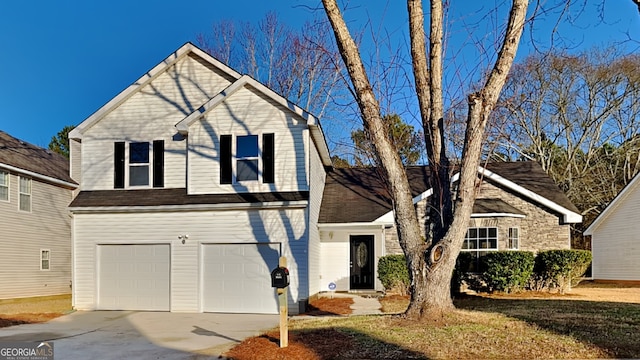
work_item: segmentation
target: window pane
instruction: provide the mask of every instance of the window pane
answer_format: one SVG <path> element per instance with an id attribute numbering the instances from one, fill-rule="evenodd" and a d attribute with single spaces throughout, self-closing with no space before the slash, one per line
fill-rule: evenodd
<path id="1" fill-rule="evenodd" d="M 27 178 L 20 177 L 20 181 L 19 184 L 20 190 L 19 188 L 20 193 L 29 194 L 31 194 L 31 179 Z"/>
<path id="2" fill-rule="evenodd" d="M 486 248 L 493 249 L 497 249 L 497 239 L 495 238 L 493 238 L 488 240 L 488 247 Z"/>
<path id="3" fill-rule="evenodd" d="M 41 269 L 44 270 L 49 270 L 50 264 L 50 255 L 49 250 L 42 250 L 41 253 Z"/>
<path id="4" fill-rule="evenodd" d="M 236 157 L 239 158 L 258 157 L 258 135 L 249 135 L 247 136 L 238 136 L 237 139 Z"/>
<path id="5" fill-rule="evenodd" d="M 22 211 L 31 211 L 31 204 L 30 195 L 26 194 L 20 194 L 19 198 L 20 203 L 19 204 L 19 209 Z"/>
<path id="6" fill-rule="evenodd" d="M 470 239 L 477 238 L 478 234 L 477 232 L 477 228 L 472 228 L 468 230 L 469 236 L 468 236 Z"/>
<path id="7" fill-rule="evenodd" d="M 491 238 L 496 238 L 497 236 L 497 228 L 488 228 L 488 236 Z"/>
<path id="8" fill-rule="evenodd" d="M 254 180 L 258 180 L 258 160 L 237 160 L 237 173 L 236 180 L 239 181 Z"/>
<path id="9" fill-rule="evenodd" d="M 0 171 L 0 200 L 7 201 L 9 198 L 9 188 L 8 190 L 9 182 L 9 176 L 8 172 Z"/>
<path id="10" fill-rule="evenodd" d="M 149 185 L 149 166 L 129 166 L 129 178 L 130 186 L 142 186 Z"/>
<path id="11" fill-rule="evenodd" d="M 139 142 L 137 143 L 131 143 L 130 146 L 129 163 L 149 163 L 149 142 Z"/>
<path id="12" fill-rule="evenodd" d="M 487 236 L 487 228 L 481 228 L 479 229 L 478 230 L 478 237 L 481 238 L 486 238 Z"/>

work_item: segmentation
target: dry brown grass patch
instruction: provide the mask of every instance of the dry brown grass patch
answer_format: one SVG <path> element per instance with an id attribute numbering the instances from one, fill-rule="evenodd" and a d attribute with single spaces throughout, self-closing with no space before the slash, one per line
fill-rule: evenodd
<path id="1" fill-rule="evenodd" d="M 6 299 L 0 300 L 0 328 L 5 327 L 23 324 L 45 322 L 69 312 L 72 311 L 71 302 L 71 295 L 61 295 L 57 296 L 52 296 L 28 298 L 10 299 Z"/>

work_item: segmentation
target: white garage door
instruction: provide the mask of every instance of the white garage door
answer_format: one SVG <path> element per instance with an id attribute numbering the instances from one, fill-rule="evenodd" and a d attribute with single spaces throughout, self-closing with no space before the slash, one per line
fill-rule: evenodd
<path id="1" fill-rule="evenodd" d="M 203 246 L 203 311 L 208 312 L 251 313 L 257 313 L 278 314 L 278 307 L 276 291 L 271 287 L 270 272 L 277 266 L 280 253 L 280 244 L 208 244 Z"/>
<path id="2" fill-rule="evenodd" d="M 99 272 L 98 285 L 98 308 L 105 310 L 143 310 L 170 311 L 170 246 L 166 244 L 155 244 L 151 245 L 98 245 Z"/>

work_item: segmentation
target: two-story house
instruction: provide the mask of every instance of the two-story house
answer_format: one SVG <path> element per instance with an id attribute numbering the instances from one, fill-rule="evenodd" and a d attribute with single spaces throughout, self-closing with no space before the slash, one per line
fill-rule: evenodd
<path id="1" fill-rule="evenodd" d="M 67 294 L 71 293 L 71 219 L 67 207 L 72 198 L 72 194 L 77 185 L 69 176 L 69 162 L 64 156 L 28 143 L 0 131 L 0 231 L 3 235 L 0 244 L 0 299 Z"/>
<path id="2" fill-rule="evenodd" d="M 269 276 L 281 256 L 286 256 L 290 273 L 289 302 L 291 314 L 304 307 L 309 298 L 329 289 L 344 290 L 383 290 L 375 275 L 378 257 L 398 251 L 389 199 L 375 174 L 367 170 L 334 170 L 319 120 L 248 76 L 239 74 L 191 44 L 184 45 L 71 131 L 71 173 L 81 190 L 69 207 L 73 215 L 73 305 L 78 309 L 159 310 L 181 312 L 223 312 L 278 313 L 277 297 Z M 568 223 L 575 222 L 574 208 L 555 185 L 544 182 L 542 195 L 536 193 L 535 184 L 519 185 L 502 177 L 516 173 L 495 171 L 491 191 L 512 194 L 500 201 L 495 193 L 485 205 L 485 218 L 509 218 L 515 230 L 522 219 L 549 223 L 551 247 L 569 247 Z M 477 220 L 478 234 L 469 239 L 469 246 L 491 246 L 487 251 L 503 249 L 503 231 L 516 236 L 501 224 L 499 230 L 491 220 Z M 429 196 L 427 173 L 422 167 L 421 174 L 412 175 L 417 204 Z M 534 232 L 530 225 L 521 227 L 519 247 L 527 248 Z M 530 209 L 545 212 L 539 216 L 530 215 Z"/>

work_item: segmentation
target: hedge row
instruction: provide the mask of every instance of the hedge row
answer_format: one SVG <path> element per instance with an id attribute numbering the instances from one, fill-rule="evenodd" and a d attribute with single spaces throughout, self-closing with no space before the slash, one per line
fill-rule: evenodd
<path id="1" fill-rule="evenodd" d="M 480 258 L 480 273 L 470 273 L 466 271 L 474 259 L 469 252 L 460 252 L 452 278 L 452 290 L 458 289 L 463 282 L 471 289 L 477 291 L 492 291 L 511 292 L 523 290 L 547 290 L 557 289 L 562 293 L 579 282 L 591 262 L 591 252 L 584 250 L 552 250 L 540 252 L 536 257 L 533 252 L 521 251 L 504 251 L 490 252 Z M 394 292 L 407 293 L 409 288 L 409 278 L 404 255 L 388 255 L 379 259 L 378 277 L 387 291 Z"/>

